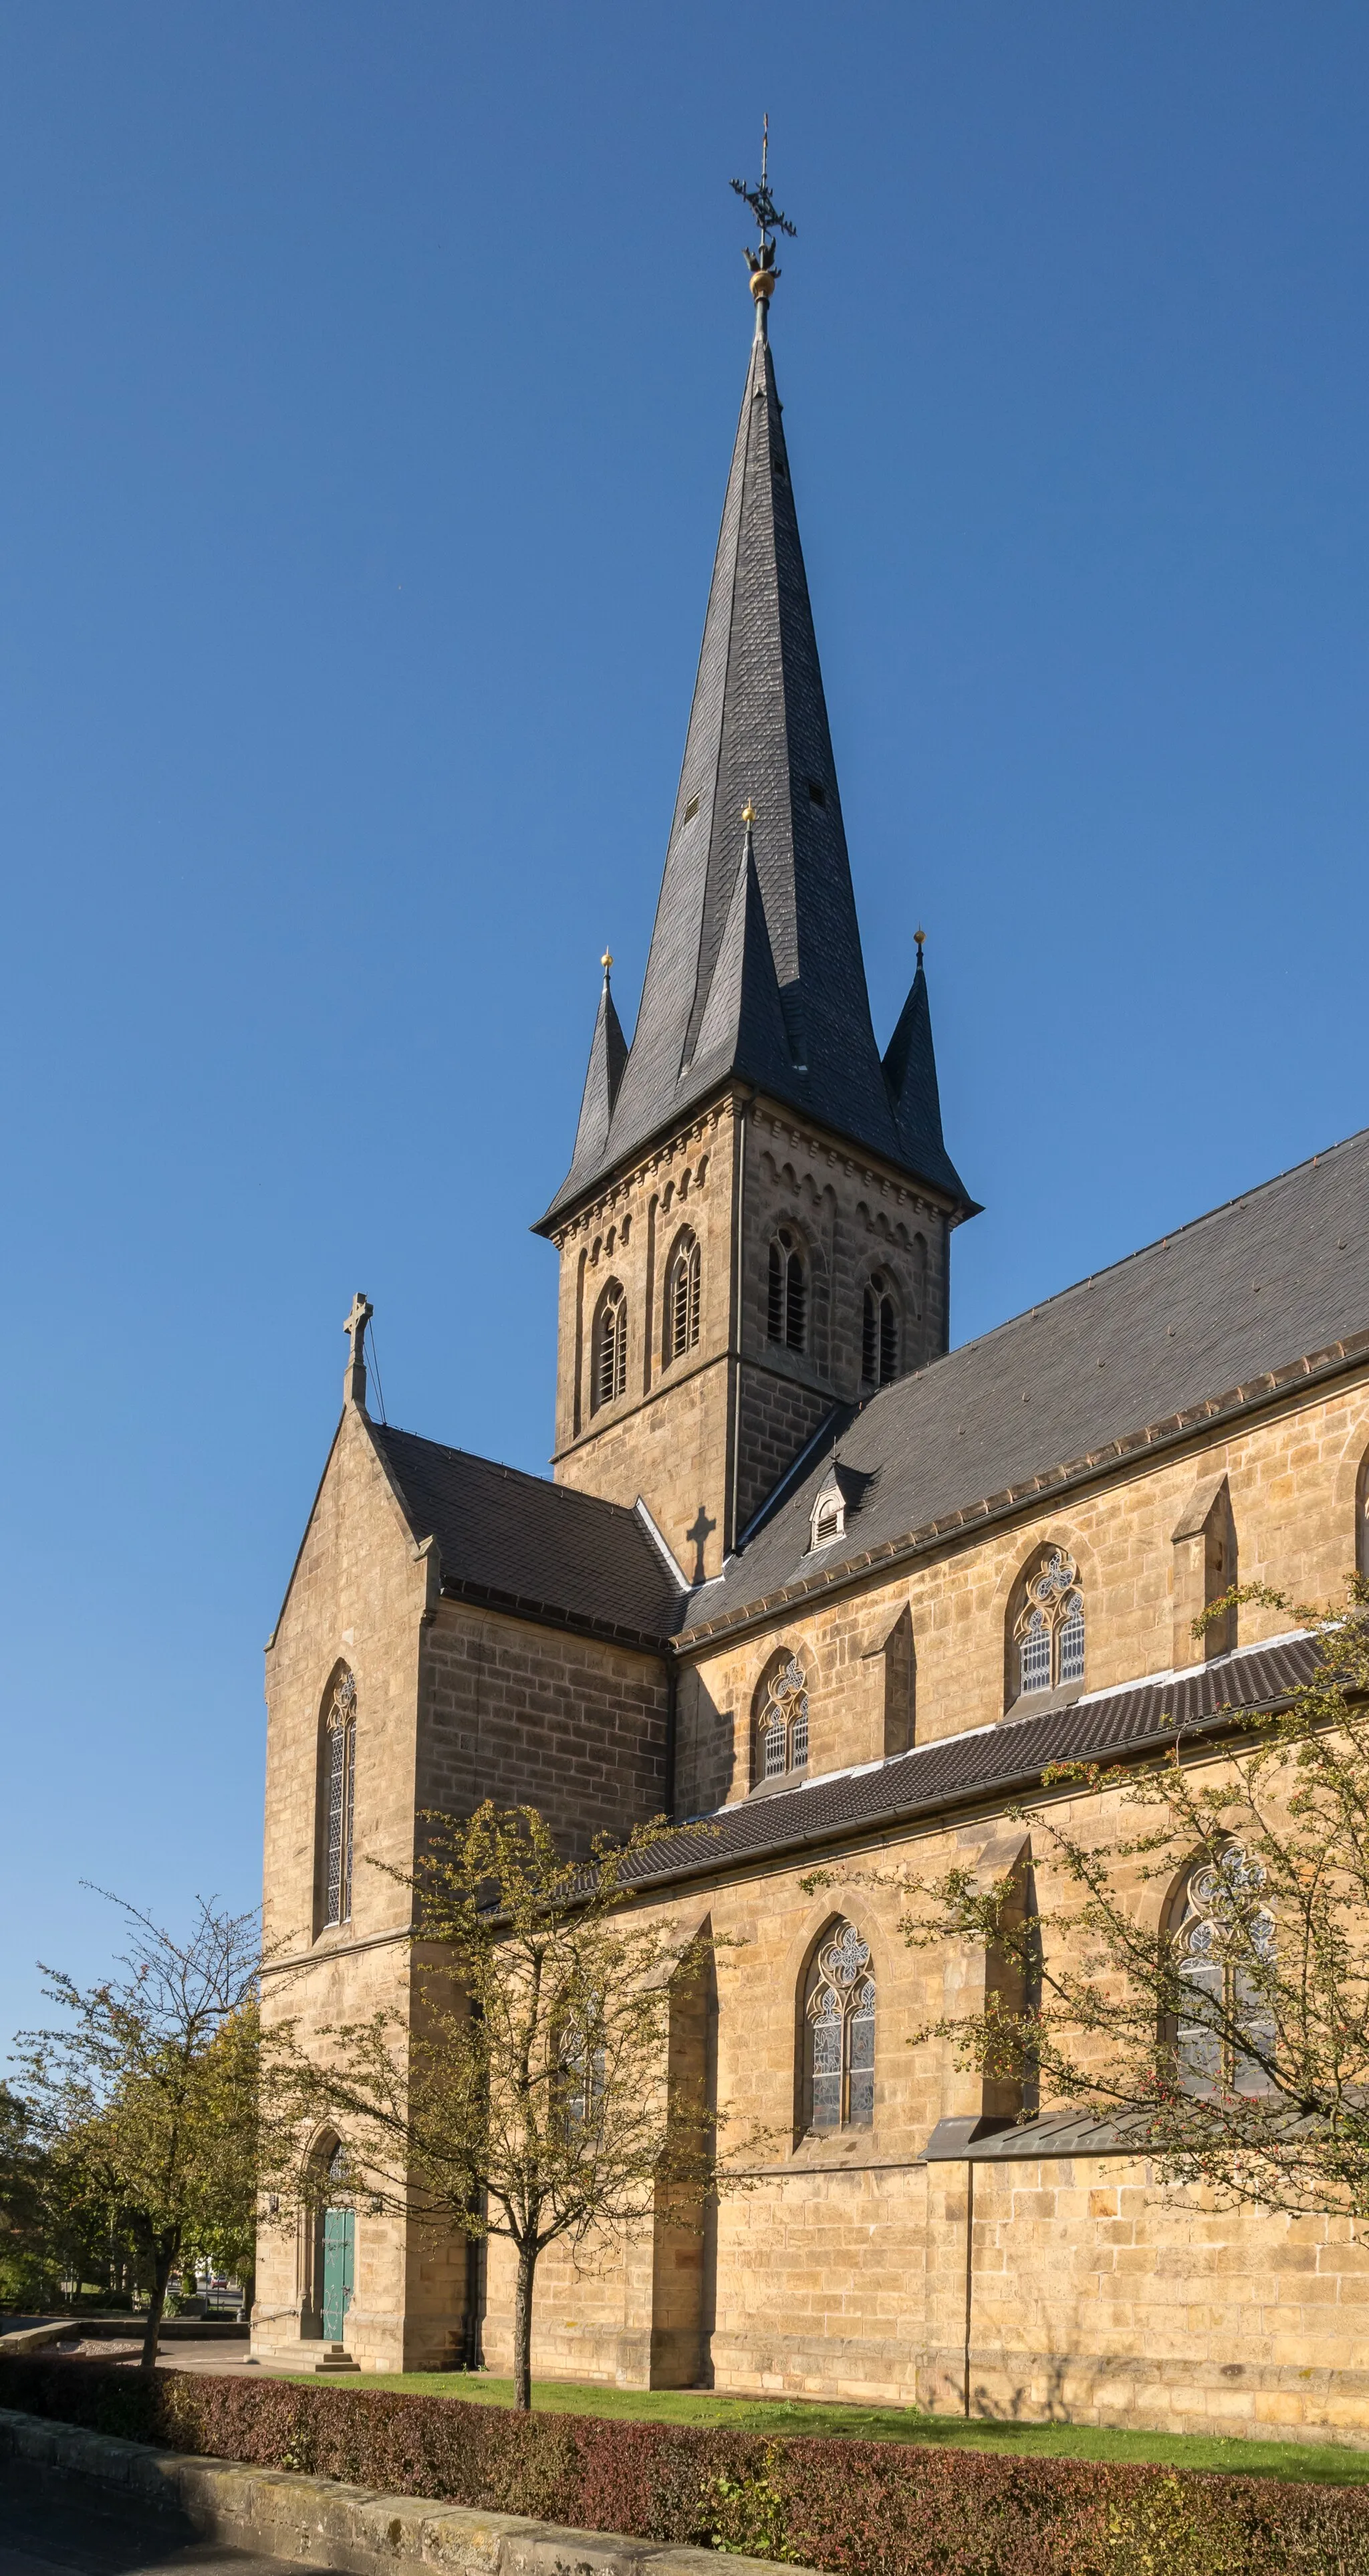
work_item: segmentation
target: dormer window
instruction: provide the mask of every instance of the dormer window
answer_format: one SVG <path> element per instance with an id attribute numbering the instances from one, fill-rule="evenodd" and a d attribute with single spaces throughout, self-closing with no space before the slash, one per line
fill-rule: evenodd
<path id="1" fill-rule="evenodd" d="M 845 1535 L 847 1499 L 835 1463 L 813 1503 L 810 1526 L 810 1548 L 822 1548 Z"/>

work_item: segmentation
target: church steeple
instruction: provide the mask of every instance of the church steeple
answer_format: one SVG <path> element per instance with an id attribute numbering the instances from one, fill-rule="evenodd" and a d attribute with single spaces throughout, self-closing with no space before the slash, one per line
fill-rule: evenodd
<path id="1" fill-rule="evenodd" d="M 540 1227 L 560 1252 L 555 1472 L 559 1480 L 629 1506 L 640 1502 L 692 1581 L 710 1581 L 750 1529 L 778 1481 L 839 1416 L 949 1347 L 949 1235 L 972 1208 L 943 1144 L 924 973 L 919 974 L 884 1063 L 873 1033 L 836 773 L 768 330 L 778 232 L 792 230 L 773 203 L 763 165 L 760 187 L 740 189 L 760 223 L 760 248 L 747 251 L 755 321 L 676 802 L 635 1032 L 627 1047 L 605 983 L 569 1174 Z"/>
<path id="2" fill-rule="evenodd" d="M 605 1093 L 593 1056 L 571 1170 L 547 1215 L 552 1218 L 735 1076 L 756 1083 L 807 1119 L 969 1206 L 942 1145 L 922 1161 L 921 1128 L 904 1126 L 890 1097 L 873 1030 L 823 687 L 767 324 L 767 307 L 778 275 L 767 230 L 780 220 L 764 185 L 747 196 L 764 218 L 761 252 L 750 253 L 755 329 L 727 489 L 677 799 L 636 1027 L 606 1123 L 597 1114 Z M 748 935 L 754 952 L 762 936 L 772 959 L 782 1021 L 757 1058 L 755 1013 L 741 1011 L 742 986 L 722 964 L 739 888 L 739 819 L 748 805 L 759 914 Z M 586 1127 L 593 1089 L 596 1115 Z"/>

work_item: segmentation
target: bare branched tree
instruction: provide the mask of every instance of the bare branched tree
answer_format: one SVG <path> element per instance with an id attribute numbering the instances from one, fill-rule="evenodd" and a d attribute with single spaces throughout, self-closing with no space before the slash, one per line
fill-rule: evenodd
<path id="1" fill-rule="evenodd" d="M 189 1932 L 179 1939 L 129 1903 L 110 1897 L 124 1917 L 131 1943 L 115 1974 L 84 1990 L 63 1972 L 45 1969 L 48 1996 L 68 2017 L 64 2026 L 23 2033 L 18 2043 L 24 2090 L 71 2207 L 112 2213 L 133 2237 L 143 2259 L 151 2294 L 140 2366 L 153 2368 L 170 2275 L 180 2260 L 224 2230 L 245 2233 L 266 2184 L 284 2188 L 293 2165 L 299 2108 L 288 2077 L 288 2024 L 263 2044 L 258 2007 L 260 1944 L 256 1914 L 236 1915 L 201 1899 Z"/>
<path id="2" fill-rule="evenodd" d="M 667 1829 L 642 1827 L 619 1846 L 601 1838 L 588 1861 L 564 1859 L 538 1811 L 484 1803 L 467 1822 L 434 1821 L 433 1840 L 412 1875 L 390 1872 L 413 1891 L 416 1994 L 412 2028 L 394 2010 L 326 2030 L 327 2061 L 300 2058 L 313 2105 L 342 2135 L 357 2196 L 366 2207 L 471 2238 L 502 2235 L 515 2247 L 515 2406 L 530 2406 L 533 2291 L 538 2259 L 551 2243 L 602 2244 L 665 2207 L 678 2227 L 700 2226 L 706 2196 L 733 2181 L 716 2156 L 717 2113 L 698 2070 L 671 2075 L 668 2045 L 673 1996 L 706 1973 L 712 1943 L 680 1940 L 669 1920 L 632 1917 L 633 1869 Z"/>

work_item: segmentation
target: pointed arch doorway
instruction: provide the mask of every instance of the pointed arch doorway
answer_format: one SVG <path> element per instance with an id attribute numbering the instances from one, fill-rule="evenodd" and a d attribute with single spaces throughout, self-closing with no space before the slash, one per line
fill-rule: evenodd
<path id="1" fill-rule="evenodd" d="M 322 2141 L 315 2160 L 323 2169 L 326 2196 L 315 2207 L 313 2251 L 313 2332 L 327 2342 L 340 2345 L 344 2339 L 344 2322 L 352 2301 L 355 2270 L 355 2214 L 347 2188 L 348 2178 L 346 2150 L 336 2137 Z"/>

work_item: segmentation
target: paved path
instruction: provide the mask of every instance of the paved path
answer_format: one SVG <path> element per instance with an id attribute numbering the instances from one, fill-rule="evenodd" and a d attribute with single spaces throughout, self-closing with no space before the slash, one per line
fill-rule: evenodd
<path id="1" fill-rule="evenodd" d="M 284 2576 L 300 2576 L 292 2563 L 235 2550 L 216 2542 L 185 2537 L 188 2528 L 175 2518 L 142 2518 L 113 2509 L 108 2515 L 45 2494 L 41 2475 L 18 2462 L 0 2464 L 0 2576 L 181 2576 Z"/>

